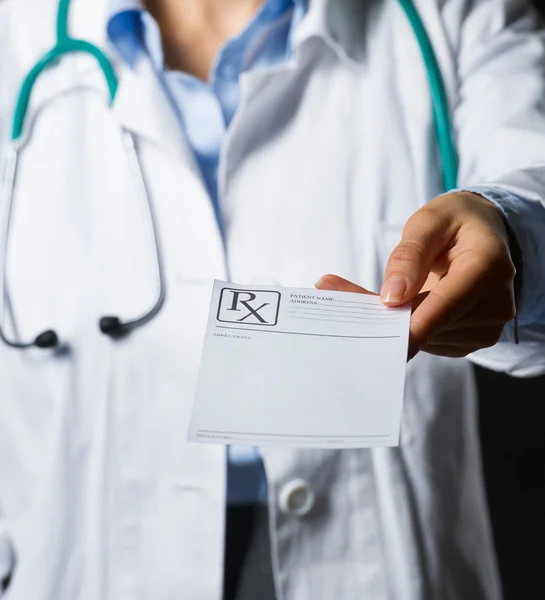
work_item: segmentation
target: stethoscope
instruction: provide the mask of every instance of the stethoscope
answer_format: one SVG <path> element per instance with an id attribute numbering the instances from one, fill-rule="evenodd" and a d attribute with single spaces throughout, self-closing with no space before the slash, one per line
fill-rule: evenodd
<path id="1" fill-rule="evenodd" d="M 18 159 L 27 141 L 23 134 L 32 90 L 40 74 L 61 57 L 73 53 L 88 54 L 96 59 L 108 86 L 111 106 L 115 99 L 118 87 L 118 81 L 112 63 L 98 47 L 86 41 L 71 37 L 68 32 L 68 16 L 71 0 L 59 0 L 56 29 L 57 37 L 55 46 L 40 59 L 24 79 L 16 104 L 11 131 L 11 144 L 6 154 L 0 188 L 0 209 L 5 201 L 4 236 L 3 251 L 0 260 L 1 275 L 0 280 L 0 339 L 9 346 L 17 349 L 58 347 L 60 343 L 57 333 L 51 329 L 42 332 L 31 341 L 25 342 L 9 339 L 4 328 L 5 313 L 8 302 L 6 284 L 6 268 L 9 245 L 10 224 L 17 176 Z M 457 174 L 457 157 L 451 129 L 448 103 L 444 83 L 431 42 L 413 0 L 398 0 L 412 26 L 423 57 L 429 82 L 435 129 L 442 168 L 443 186 L 446 191 L 456 188 Z M 155 248 L 158 293 L 156 302 L 146 313 L 132 320 L 123 320 L 117 316 L 101 316 L 98 323 L 100 331 L 111 338 L 118 338 L 148 323 L 159 313 L 164 303 L 166 293 L 159 237 L 152 202 L 148 192 L 136 149 L 134 136 L 129 132 L 122 129 L 124 143 L 136 188 L 148 210 Z"/>
<path id="2" fill-rule="evenodd" d="M 6 268 L 9 242 L 10 226 L 19 156 L 26 143 L 24 127 L 32 90 L 39 76 L 45 69 L 64 55 L 72 53 L 83 53 L 93 56 L 98 62 L 109 89 L 110 105 L 114 102 L 118 87 L 118 82 L 113 66 L 106 56 L 99 48 L 88 42 L 70 37 L 68 33 L 68 17 L 70 0 L 60 0 L 57 18 L 57 41 L 54 47 L 41 58 L 24 79 L 16 104 L 11 133 L 11 146 L 8 150 L 4 164 L 3 177 L 0 188 L 0 200 L 5 199 L 4 240 L 0 266 L 2 273 L 0 277 L 0 339 L 11 348 L 23 349 L 32 347 L 45 348 L 54 348 L 60 345 L 59 335 L 52 329 L 44 331 L 28 342 L 15 341 L 6 335 L 4 325 L 5 312 L 8 302 L 6 284 Z M 143 203 L 147 206 L 155 250 L 158 295 L 154 305 L 139 317 L 127 321 L 113 315 L 100 317 L 98 323 L 100 331 L 111 338 L 117 338 L 125 335 L 151 321 L 160 311 L 165 301 L 166 291 L 160 242 L 151 198 L 148 192 L 136 149 L 134 136 L 123 128 L 122 135 L 133 180 Z"/>

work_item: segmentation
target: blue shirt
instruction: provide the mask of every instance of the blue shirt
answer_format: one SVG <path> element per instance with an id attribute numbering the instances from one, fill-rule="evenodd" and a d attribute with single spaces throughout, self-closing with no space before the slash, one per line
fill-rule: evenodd
<path id="1" fill-rule="evenodd" d="M 141 0 L 110 0 L 110 16 L 107 27 L 108 38 L 121 58 L 133 68 L 141 58 L 149 58 L 162 81 L 176 111 L 187 140 L 193 151 L 205 185 L 214 207 L 220 228 L 223 232 L 219 208 L 217 176 L 220 152 L 225 135 L 238 107 L 240 95 L 239 77 L 242 72 L 279 63 L 288 59 L 291 52 L 291 38 L 294 28 L 306 13 L 308 0 L 267 0 L 244 30 L 221 47 L 215 59 L 207 83 L 182 71 L 168 70 L 165 66 L 160 31 L 153 17 L 145 11 Z M 267 486 L 263 465 L 257 449 L 237 446 L 229 448 L 228 486 L 227 495 L 230 504 L 241 504 L 267 501 Z"/>
<path id="2" fill-rule="evenodd" d="M 238 36 L 227 41 L 220 49 L 215 59 L 207 83 L 182 71 L 169 70 L 165 67 L 160 32 L 157 24 L 151 15 L 143 9 L 141 0 L 112 0 L 108 25 L 108 38 L 124 61 L 133 67 L 144 54 L 148 56 L 162 80 L 176 110 L 186 137 L 193 151 L 221 227 L 218 199 L 217 176 L 220 150 L 227 129 L 238 107 L 240 95 L 239 77 L 242 72 L 261 67 L 273 65 L 289 58 L 293 28 L 306 12 L 306 0 L 268 0 L 260 9 L 251 22 Z"/>

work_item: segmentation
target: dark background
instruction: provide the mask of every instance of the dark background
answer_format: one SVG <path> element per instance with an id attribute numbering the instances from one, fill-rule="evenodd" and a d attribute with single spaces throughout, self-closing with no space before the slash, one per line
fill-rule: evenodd
<path id="1" fill-rule="evenodd" d="M 497 553 L 505 596 L 505 600 L 545 600 L 545 377 L 522 380 L 476 368 L 480 400 L 480 416 L 481 438 L 485 478 Z M 533 0 L 535 7 L 545 16 L 545 0 Z"/>
<path id="2" fill-rule="evenodd" d="M 545 377 L 530 379 L 516 379 L 476 367 L 479 388 L 481 440 L 486 485 L 498 560 L 502 578 L 505 600 L 545 600 Z"/>

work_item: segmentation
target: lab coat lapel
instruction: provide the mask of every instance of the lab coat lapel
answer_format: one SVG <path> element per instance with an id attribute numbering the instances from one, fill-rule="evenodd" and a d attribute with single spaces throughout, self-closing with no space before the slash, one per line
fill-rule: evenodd
<path id="1" fill-rule="evenodd" d="M 197 174 L 198 169 L 192 152 L 184 136 L 179 119 L 164 87 L 158 78 L 149 61 L 145 60 L 133 71 L 118 60 L 112 59 L 120 84 L 112 107 L 113 113 L 121 128 L 148 140 L 163 151 L 173 157 L 183 161 Z M 31 98 L 30 113 L 35 115 L 46 105 L 65 95 L 92 90 L 104 98 L 105 110 L 108 110 L 108 94 L 103 75 L 98 66 L 89 63 L 89 57 L 69 56 L 56 69 L 44 73 Z"/>
<path id="2" fill-rule="evenodd" d="M 107 0 L 77 0 L 71 6 L 70 30 L 74 36 L 95 44 L 105 52 L 115 68 L 119 81 L 119 86 L 113 109 L 119 123 L 124 129 L 147 139 L 170 155 L 185 161 L 195 172 L 199 172 L 192 152 L 186 141 L 177 116 L 167 91 L 154 70 L 150 60 L 144 56 L 132 70 L 109 48 L 107 37 L 108 4 Z M 70 59 L 79 62 L 82 75 L 86 84 L 90 82 L 106 93 L 106 86 L 98 68 L 90 63 L 87 56 L 75 56 Z"/>
<path id="3" fill-rule="evenodd" d="M 170 155 L 182 160 L 190 165 L 197 171 L 193 153 L 188 145 L 180 125 L 180 121 L 170 100 L 167 91 L 155 72 L 151 63 L 148 59 L 142 59 L 133 71 L 123 64 L 118 67 L 119 79 L 119 86 L 116 98 L 113 105 L 113 110 L 120 125 L 125 129 L 147 139 Z"/>

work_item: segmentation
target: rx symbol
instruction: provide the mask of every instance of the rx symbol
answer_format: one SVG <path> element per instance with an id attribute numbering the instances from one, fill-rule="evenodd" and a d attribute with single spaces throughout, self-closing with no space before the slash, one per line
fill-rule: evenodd
<path id="1" fill-rule="evenodd" d="M 266 302 L 256 308 L 255 308 L 250 304 L 255 301 L 257 296 L 253 292 L 231 290 L 233 297 L 231 306 L 226 310 L 241 312 L 242 309 L 238 306 L 242 306 L 249 312 L 237 320 L 239 322 L 243 322 L 251 316 L 255 317 L 261 323 L 265 324 L 268 322 L 258 313 L 271 303 Z"/>

